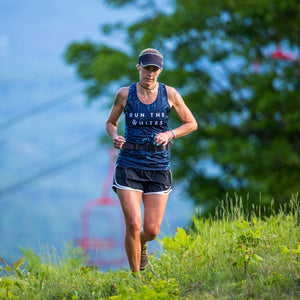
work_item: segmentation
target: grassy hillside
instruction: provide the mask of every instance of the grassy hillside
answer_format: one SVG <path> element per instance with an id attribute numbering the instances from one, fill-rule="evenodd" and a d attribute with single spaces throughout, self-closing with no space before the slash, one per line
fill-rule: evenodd
<path id="1" fill-rule="evenodd" d="M 230 206 L 222 207 L 218 217 L 208 219 L 198 218 L 193 219 L 193 229 L 186 231 L 178 227 L 177 232 L 173 238 L 167 236 L 160 241 L 164 248 L 164 252 L 152 254 L 150 259 L 151 263 L 140 277 L 132 274 L 127 269 L 114 271 L 102 272 L 93 266 L 84 266 L 84 257 L 79 249 L 67 248 L 66 255 L 62 258 L 58 258 L 55 253 L 51 253 L 46 257 L 37 255 L 29 250 L 24 250 L 25 256 L 12 266 L 2 260 L 0 283 L 0 299 L 123 299 L 300 299 L 300 241 L 299 218 L 299 202 L 295 199 L 291 199 L 291 212 L 287 213 L 284 207 L 278 215 L 272 214 L 265 218 L 252 214 L 245 216 L 238 200 Z"/>

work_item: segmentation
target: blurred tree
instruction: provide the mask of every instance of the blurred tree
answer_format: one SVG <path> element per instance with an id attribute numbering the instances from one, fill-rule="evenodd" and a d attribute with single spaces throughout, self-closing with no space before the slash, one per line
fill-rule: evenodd
<path id="1" fill-rule="evenodd" d="M 165 71 L 161 74 L 160 81 L 177 88 L 198 120 L 199 128 L 197 132 L 176 141 L 172 151 L 174 171 L 174 178 L 185 183 L 186 190 L 196 204 L 206 205 L 207 212 L 213 212 L 218 200 L 234 193 L 242 197 L 248 206 L 259 202 L 268 206 L 273 198 L 276 207 L 290 199 L 293 193 L 297 193 L 300 188 L 300 124 L 299 120 L 300 102 L 300 67 L 294 54 L 299 54 L 300 36 L 300 4 L 298 0 L 221 0 L 168 0 L 161 2 L 161 8 L 156 1 L 130 0 L 105 0 L 107 4 L 118 7 L 134 5 L 146 11 L 145 17 L 127 26 L 123 24 L 108 24 L 102 27 L 103 34 L 111 35 L 120 30 L 126 33 L 128 50 L 122 51 L 100 44 L 88 42 L 70 44 L 65 55 L 66 62 L 75 66 L 79 75 L 87 84 L 88 98 L 93 99 L 110 91 L 112 87 L 126 85 L 137 80 L 136 59 L 141 50 L 148 47 L 158 48 L 165 56 Z M 271 55 L 278 45 L 293 53 L 292 59 L 281 55 Z"/>

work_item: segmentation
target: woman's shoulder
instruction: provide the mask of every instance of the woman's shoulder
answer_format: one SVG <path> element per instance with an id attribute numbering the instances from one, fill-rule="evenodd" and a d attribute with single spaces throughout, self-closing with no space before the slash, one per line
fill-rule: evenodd
<path id="1" fill-rule="evenodd" d="M 168 94 L 173 94 L 176 90 L 176 89 L 170 86 L 166 85 L 165 86 L 165 87 L 167 91 Z"/>
<path id="2" fill-rule="evenodd" d="M 116 99 L 118 99 L 118 102 L 123 104 L 123 106 L 126 102 L 128 97 L 129 92 L 129 88 L 131 87 L 128 86 L 126 87 L 121 87 L 118 91 L 116 95 Z"/>
<path id="3" fill-rule="evenodd" d="M 177 98 L 180 97 L 181 97 L 177 90 L 173 87 L 169 86 L 166 85 L 166 89 L 168 97 L 168 100 L 173 103 L 176 102 Z"/>
<path id="4" fill-rule="evenodd" d="M 165 85 L 165 87 L 169 98 L 170 97 L 176 96 L 180 93 L 176 90 L 177 89 L 171 86 Z"/>
<path id="5" fill-rule="evenodd" d="M 185 102 L 184 101 L 182 97 L 178 91 L 174 88 L 170 86 L 166 86 L 168 100 L 171 107 L 181 105 Z"/>
<path id="6" fill-rule="evenodd" d="M 129 92 L 129 88 L 131 87 L 127 86 L 126 87 L 122 87 L 118 90 L 117 94 L 121 97 L 125 97 L 127 98 Z"/>

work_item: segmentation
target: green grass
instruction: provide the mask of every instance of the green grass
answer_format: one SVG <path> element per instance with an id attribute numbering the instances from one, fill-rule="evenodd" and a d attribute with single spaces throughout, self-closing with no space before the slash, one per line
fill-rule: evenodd
<path id="1" fill-rule="evenodd" d="M 159 241 L 164 246 L 164 252 L 150 255 L 150 265 L 141 273 L 141 277 L 135 276 L 127 269 L 114 271 L 101 272 L 96 267 L 84 265 L 84 257 L 80 249 L 66 247 L 67 254 L 59 259 L 55 253 L 48 253 L 48 257 L 35 254 L 29 250 L 24 250 L 25 258 L 18 260 L 12 267 L 2 259 L 0 269 L 0 299 L 20 299 L 24 300 L 43 299 L 233 299 L 300 299 L 300 242 L 299 219 L 299 202 L 293 197 L 290 205 L 291 209 L 288 213 L 283 207 L 280 213 L 271 215 L 265 218 L 249 213 L 246 217 L 239 201 L 231 201 L 231 205 L 221 206 L 217 217 L 206 219 L 193 217 L 193 229 L 186 231 L 179 228 L 173 238 L 165 237 Z"/>

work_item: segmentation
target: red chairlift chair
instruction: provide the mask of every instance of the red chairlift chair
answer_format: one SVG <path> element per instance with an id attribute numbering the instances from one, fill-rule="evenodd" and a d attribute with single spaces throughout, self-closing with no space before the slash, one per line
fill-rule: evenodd
<path id="1" fill-rule="evenodd" d="M 118 226 L 121 233 L 122 240 L 125 232 L 124 229 L 124 224 L 120 206 L 117 200 L 108 196 L 110 190 L 114 168 L 114 160 L 115 154 L 112 150 L 110 153 L 110 158 L 109 171 L 103 185 L 103 196 L 102 197 L 90 200 L 84 205 L 82 213 L 82 238 L 76 239 L 75 242 L 77 246 L 82 247 L 87 255 L 90 256 L 88 262 L 90 264 L 101 266 L 120 266 L 125 264 L 126 260 L 124 249 L 119 247 L 120 241 L 113 235 L 108 238 L 99 237 L 91 237 L 91 213 L 98 207 L 98 213 L 102 214 L 102 218 L 107 218 L 108 227 L 114 227 Z M 119 212 L 119 216 L 114 220 L 114 215 L 110 213 L 104 208 L 108 208 L 112 213 L 112 210 Z M 119 253 L 118 258 L 106 258 L 114 251 Z M 101 257 L 91 258 L 91 253 L 97 253 Z M 104 253 L 107 255 L 100 255 Z"/>
<path id="2" fill-rule="evenodd" d="M 278 44 L 275 51 L 271 52 L 270 57 L 276 60 L 290 60 L 298 62 L 298 58 L 296 54 L 294 53 L 283 51 L 281 46 L 282 45 Z M 260 69 L 260 64 L 256 59 L 253 64 L 253 69 L 254 73 L 259 73 Z"/>
<path id="3" fill-rule="evenodd" d="M 290 60 L 297 61 L 297 55 L 293 53 L 289 52 L 287 52 L 283 51 L 281 46 L 282 45 L 278 44 L 276 50 L 271 53 L 271 57 L 276 60 Z"/>

